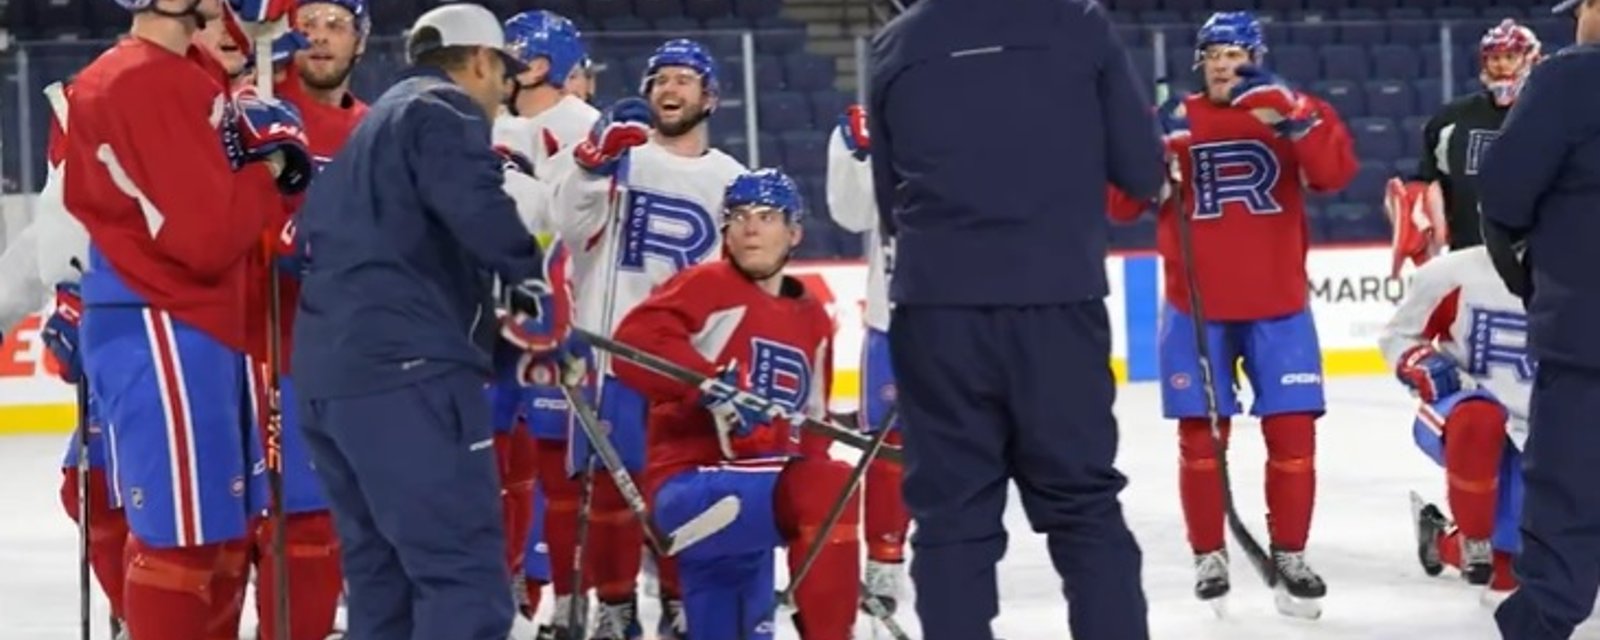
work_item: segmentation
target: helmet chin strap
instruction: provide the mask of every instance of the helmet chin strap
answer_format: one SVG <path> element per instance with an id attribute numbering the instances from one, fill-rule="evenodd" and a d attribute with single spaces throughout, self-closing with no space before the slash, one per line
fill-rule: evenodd
<path id="1" fill-rule="evenodd" d="M 161 9 L 158 1 L 153 1 L 149 7 L 149 10 L 158 15 L 166 17 L 179 19 L 192 18 L 195 22 L 197 30 L 204 30 L 206 23 L 206 19 L 199 13 L 198 8 L 201 0 L 191 0 L 188 8 L 182 11 L 174 12 Z"/>
<path id="2" fill-rule="evenodd" d="M 509 112 L 512 116 L 521 116 L 517 104 L 520 96 L 523 91 L 531 91 L 551 84 L 547 80 L 547 74 L 531 84 L 525 84 L 514 76 L 513 79 L 513 88 L 507 99 L 506 105 Z"/>

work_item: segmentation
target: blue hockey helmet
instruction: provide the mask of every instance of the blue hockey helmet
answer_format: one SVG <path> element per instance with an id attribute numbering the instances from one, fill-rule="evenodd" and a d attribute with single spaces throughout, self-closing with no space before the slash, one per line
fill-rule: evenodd
<path id="1" fill-rule="evenodd" d="M 561 88 L 574 69 L 586 67 L 590 61 L 579 29 L 571 20 L 553 12 L 542 10 L 531 10 L 517 14 L 505 22 L 504 28 L 508 49 L 526 65 L 539 58 L 545 58 L 549 63 L 549 70 L 545 81 L 557 89 Z"/>
<path id="2" fill-rule="evenodd" d="M 1225 11 L 1212 14 L 1198 30 L 1195 43 L 1197 64 L 1202 58 L 1206 49 L 1215 45 L 1227 45 L 1239 47 L 1250 53 L 1253 59 L 1259 61 L 1267 50 L 1266 42 L 1260 23 L 1252 12 L 1244 11 Z"/>
<path id="3" fill-rule="evenodd" d="M 659 46 L 648 59 L 641 82 L 640 94 L 648 96 L 655 75 L 664 67 L 677 66 L 690 68 L 700 76 L 707 93 L 714 95 L 719 93 L 716 64 L 709 51 L 704 45 L 690 39 L 672 39 Z"/>
<path id="4" fill-rule="evenodd" d="M 735 209 L 748 206 L 768 207 L 784 213 L 789 223 L 799 224 L 805 215 L 805 205 L 798 186 L 791 178 L 778 169 L 764 168 L 742 174 L 733 179 L 725 189 L 724 198 L 724 226 L 728 223 Z"/>
<path id="5" fill-rule="evenodd" d="M 346 9 L 354 16 L 355 26 L 361 35 L 365 36 L 370 32 L 371 24 L 371 17 L 367 5 L 367 0 L 299 0 L 296 6 L 301 7 L 313 4 L 329 4 Z"/>

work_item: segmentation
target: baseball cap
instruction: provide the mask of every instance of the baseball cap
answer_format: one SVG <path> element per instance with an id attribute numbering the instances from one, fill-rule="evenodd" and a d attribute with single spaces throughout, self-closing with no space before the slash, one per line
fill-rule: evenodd
<path id="1" fill-rule="evenodd" d="M 505 61 L 508 73 L 520 73 L 526 66 L 507 50 L 503 28 L 500 22 L 491 11 L 480 5 L 468 3 L 456 3 L 437 7 L 419 17 L 408 32 L 407 53 L 408 62 L 414 62 L 418 56 L 442 48 L 456 46 L 489 48 L 499 53 Z"/>
<path id="2" fill-rule="evenodd" d="M 1563 0 L 1551 9 L 1551 13 L 1560 14 L 1569 12 L 1584 0 Z"/>

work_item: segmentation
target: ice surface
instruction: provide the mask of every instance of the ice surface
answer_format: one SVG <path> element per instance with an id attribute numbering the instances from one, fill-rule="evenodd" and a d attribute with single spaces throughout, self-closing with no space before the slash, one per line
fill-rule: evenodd
<path id="1" fill-rule="evenodd" d="M 1287 620 L 1273 611 L 1270 595 L 1235 549 L 1229 620 L 1218 620 L 1191 596 L 1192 572 L 1176 491 L 1177 445 L 1173 427 L 1160 419 L 1157 389 L 1148 383 L 1122 388 L 1117 411 L 1122 427 L 1121 465 L 1132 481 L 1125 495 L 1125 510 L 1145 553 L 1145 580 L 1153 638 L 1164 640 L 1489 640 L 1498 638 L 1489 609 L 1478 602 L 1478 591 L 1457 580 L 1449 570 L 1441 578 L 1425 578 L 1415 560 L 1406 492 L 1415 489 L 1433 501 L 1443 496 L 1443 476 L 1410 442 L 1411 401 L 1389 378 L 1332 379 L 1328 389 L 1329 414 L 1320 422 L 1318 453 L 1319 488 L 1309 559 L 1330 584 L 1321 621 Z M 64 640 L 76 637 L 77 605 L 76 530 L 58 505 L 59 463 L 65 436 L 0 438 L 0 565 L 0 640 Z M 1042 539 L 1031 533 L 1018 503 L 1006 514 L 1012 546 L 1000 569 L 1002 612 L 995 624 L 997 635 L 1008 640 L 1059 640 L 1068 638 L 1065 610 Z M 1261 483 L 1265 450 L 1254 420 L 1238 420 L 1231 452 L 1236 500 L 1254 532 L 1265 542 Z M 96 596 L 95 634 L 104 634 L 105 604 Z M 1600 640 L 1600 625 L 1590 622 L 1574 637 Z M 918 637 L 916 617 L 907 609 L 900 616 L 902 625 Z M 780 616 L 780 638 L 796 638 L 785 616 Z M 654 605 L 645 599 L 646 621 L 654 621 Z M 869 624 L 862 622 L 859 638 L 873 637 Z M 1062 405 L 1063 420 L 1071 419 L 1073 407 Z"/>

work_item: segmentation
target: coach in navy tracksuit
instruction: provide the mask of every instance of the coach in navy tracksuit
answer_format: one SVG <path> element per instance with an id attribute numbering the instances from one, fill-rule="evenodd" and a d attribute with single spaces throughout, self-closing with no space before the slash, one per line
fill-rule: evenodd
<path id="1" fill-rule="evenodd" d="M 489 274 L 514 283 L 541 276 L 541 253 L 502 189 L 502 167 L 490 144 L 490 121 L 502 98 L 507 66 L 500 23 L 482 6 L 455 3 L 428 12 L 412 28 L 409 49 L 416 67 L 377 101 L 336 158 L 314 182 L 300 216 L 300 237 L 307 260 L 297 318 L 293 353 L 304 428 L 317 471 L 329 495 L 341 541 L 352 638 L 396 639 L 505 640 L 513 619 L 489 407 L 482 389 L 491 372 L 489 355 L 495 333 Z"/>
<path id="2" fill-rule="evenodd" d="M 905 431 L 904 501 L 917 524 L 911 571 L 926 639 L 989 639 L 998 604 L 995 565 L 1006 548 L 1003 513 L 1009 479 L 1016 481 L 1033 528 L 1047 535 L 1050 552 L 1070 602 L 1072 635 L 1080 640 L 1146 639 L 1146 607 L 1140 580 L 1141 552 L 1125 524 L 1117 496 L 1127 481 L 1113 466 L 1117 445 L 1104 261 L 1107 253 L 1106 184 L 1153 200 L 1163 181 L 1162 148 L 1148 99 L 1106 14 L 1093 0 L 1012 0 L 999 7 L 987 0 L 923 0 L 883 28 L 873 41 L 869 117 L 875 187 L 883 228 L 896 242 L 890 296 L 894 307 L 889 338 Z"/>
<path id="3" fill-rule="evenodd" d="M 1600 418 L 1600 283 L 1593 254 L 1600 231 L 1600 44 L 1600 0 L 1565 0 L 1554 11 L 1575 13 L 1578 43 L 1537 64 L 1484 160 L 1479 177 L 1485 239 L 1503 279 L 1527 302 L 1531 351 L 1537 362 L 1530 408 L 1530 432 L 1524 452 L 1525 491 L 1522 528 L 1523 547 L 1514 567 L 1522 587 L 1497 609 L 1496 618 L 1504 638 L 1519 640 L 1565 639 L 1590 615 L 1600 586 Z"/>

